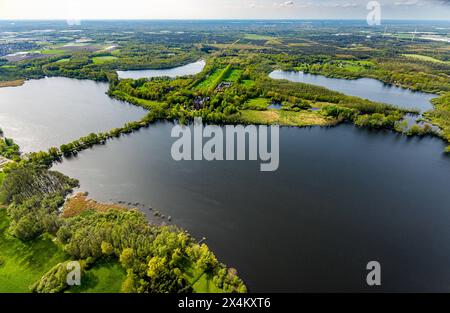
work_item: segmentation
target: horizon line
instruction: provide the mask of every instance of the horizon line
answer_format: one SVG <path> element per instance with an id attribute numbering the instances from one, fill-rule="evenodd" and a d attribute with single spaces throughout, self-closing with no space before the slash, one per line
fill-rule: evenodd
<path id="1" fill-rule="evenodd" d="M 322 20 L 327 21 L 366 21 L 366 19 L 342 18 L 143 18 L 82 18 L 78 19 L 58 18 L 44 19 L 38 18 L 0 18 L 0 21 L 65 21 L 69 20 L 92 21 L 318 21 Z M 390 18 L 382 20 L 386 21 L 445 21 L 450 23 L 450 20 L 444 19 L 422 18 Z"/>

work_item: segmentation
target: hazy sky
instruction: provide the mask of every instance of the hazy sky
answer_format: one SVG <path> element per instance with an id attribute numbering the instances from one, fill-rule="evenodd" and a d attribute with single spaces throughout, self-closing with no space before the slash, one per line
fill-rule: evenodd
<path id="1" fill-rule="evenodd" d="M 351 19 L 365 19 L 367 14 L 366 6 L 369 0 L 253 0 L 0 0 L 0 19 L 247 19 L 281 19 L 285 18 L 312 19 L 322 18 Z M 381 18 L 388 19 L 396 18 L 407 19 L 439 19 L 450 20 L 450 0 L 379 0 L 381 7 Z"/>

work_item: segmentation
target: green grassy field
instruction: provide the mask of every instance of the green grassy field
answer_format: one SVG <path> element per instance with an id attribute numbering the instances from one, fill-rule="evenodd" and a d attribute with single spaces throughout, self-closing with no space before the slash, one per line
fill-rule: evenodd
<path id="1" fill-rule="evenodd" d="M 271 100 L 267 98 L 256 98 L 248 100 L 244 107 L 249 110 L 266 110 L 269 105 Z"/>
<path id="2" fill-rule="evenodd" d="M 223 69 L 218 69 L 216 70 L 202 81 L 197 85 L 197 88 L 200 89 L 210 89 L 217 79 L 220 76 L 224 69 L 222 68 Z"/>
<path id="3" fill-rule="evenodd" d="M 224 292 L 216 286 L 210 277 L 204 272 L 192 267 L 191 267 L 186 270 L 185 278 L 192 284 L 193 284 L 193 288 L 195 293 L 219 293 Z"/>
<path id="4" fill-rule="evenodd" d="M 6 209 L 2 208 L 0 210 L 0 257 L 1 261 L 0 270 L 0 293 L 4 292 L 21 293 L 30 292 L 29 286 L 39 279 L 49 270 L 55 265 L 68 259 L 68 257 L 60 247 L 56 244 L 50 236 L 42 236 L 34 240 L 25 243 L 14 237 L 7 234 L 7 230 L 9 226 L 9 219 L 6 213 Z"/>
<path id="5" fill-rule="evenodd" d="M 254 85 L 256 83 L 252 80 L 243 80 L 242 79 L 241 84 L 247 87 L 250 87 Z"/>
<path id="6" fill-rule="evenodd" d="M 67 50 L 57 49 L 47 49 L 45 50 L 41 50 L 40 52 L 41 54 L 56 55 L 61 55 L 67 53 Z"/>
<path id="7" fill-rule="evenodd" d="M 344 61 L 340 64 L 342 64 L 343 68 L 352 72 L 359 72 L 359 71 L 364 69 L 368 66 L 373 66 L 374 64 L 373 62 L 369 61 Z"/>
<path id="8" fill-rule="evenodd" d="M 260 111 L 254 110 L 244 110 L 240 111 L 241 114 L 240 119 L 242 122 L 254 124 L 274 124 L 278 121 L 279 117 L 279 113 L 275 110 Z"/>
<path id="9" fill-rule="evenodd" d="M 101 261 L 92 268 L 86 271 L 83 276 L 81 282 L 81 286 L 76 286 L 71 288 L 68 292 L 73 293 L 120 293 L 122 284 L 126 277 L 126 273 L 125 271 L 118 261 L 114 260 L 109 261 Z"/>
<path id="10" fill-rule="evenodd" d="M 413 59 L 429 62 L 446 64 L 450 64 L 450 62 L 448 61 L 444 61 L 431 57 L 423 55 L 417 54 L 402 54 L 402 56 Z"/>
<path id="11" fill-rule="evenodd" d="M 245 123 L 258 124 L 266 124 L 264 125 L 277 124 L 287 126 L 296 126 L 300 127 L 305 126 L 323 126 L 333 124 L 332 121 L 324 117 L 317 111 L 303 111 L 299 112 L 287 111 L 274 109 L 270 109 L 265 111 L 250 110 L 246 110 L 240 111 L 241 113 L 240 120 Z"/>
<path id="12" fill-rule="evenodd" d="M 117 57 L 113 56 L 100 56 L 98 57 L 93 57 L 92 60 L 94 64 L 102 64 L 108 62 L 114 61 L 114 60 L 118 59 Z"/>
<path id="13" fill-rule="evenodd" d="M 273 39 L 266 41 L 265 44 L 268 45 L 281 45 L 284 43 L 281 40 L 277 39 Z"/>
<path id="14" fill-rule="evenodd" d="M 272 40 L 276 39 L 276 37 L 264 35 L 252 34 L 245 34 L 244 39 L 255 40 L 263 40 L 265 41 Z"/>
<path id="15" fill-rule="evenodd" d="M 243 71 L 242 70 L 234 69 L 232 69 L 224 79 L 224 81 L 233 82 L 237 82 L 241 75 Z"/>
<path id="16" fill-rule="evenodd" d="M 0 293 L 25 293 L 30 292 L 29 286 L 40 279 L 46 272 L 59 263 L 69 260 L 69 257 L 55 241 L 50 235 L 44 235 L 29 242 L 23 242 L 18 239 L 7 234 L 7 230 L 10 222 L 5 208 L 0 208 Z M 100 261 L 90 269 L 86 271 L 82 278 L 82 286 L 72 287 L 68 292 L 99 293 L 116 293 L 120 292 L 122 283 L 126 277 L 126 273 L 118 261 L 112 260 Z"/>

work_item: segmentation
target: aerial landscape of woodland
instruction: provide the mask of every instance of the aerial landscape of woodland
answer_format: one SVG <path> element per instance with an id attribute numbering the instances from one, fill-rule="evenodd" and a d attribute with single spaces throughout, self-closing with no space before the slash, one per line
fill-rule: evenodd
<path id="1" fill-rule="evenodd" d="M 379 25 L 369 25 L 366 20 L 333 19 L 85 20 L 73 24 L 63 20 L 2 20 L 0 26 L 0 293 L 236 293 L 259 292 L 371 291 L 366 282 L 366 264 L 376 259 L 384 268 L 382 292 L 450 292 L 450 214 L 450 50 L 450 20 L 388 20 Z M 195 133 L 195 119 L 212 126 L 216 134 L 232 125 L 251 153 L 253 130 L 261 135 L 262 126 L 279 127 L 279 142 L 270 144 L 272 154 L 279 143 L 279 164 L 270 172 L 260 172 L 256 159 L 222 157 L 220 153 L 230 145 L 210 150 L 220 156 L 211 161 L 192 157 L 192 161 L 173 159 L 173 128 Z M 82 283 L 69 284 L 67 276 L 78 266 Z M 405 263 L 409 264 L 403 274 L 397 274 Z"/>

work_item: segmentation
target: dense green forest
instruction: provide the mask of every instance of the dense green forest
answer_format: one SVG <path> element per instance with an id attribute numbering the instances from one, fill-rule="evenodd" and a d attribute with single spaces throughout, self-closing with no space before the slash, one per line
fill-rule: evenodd
<path id="1" fill-rule="evenodd" d="M 234 269 L 230 269 L 221 264 L 205 244 L 199 244 L 186 232 L 174 226 L 161 226 L 149 224 L 144 215 L 136 209 L 132 210 L 105 205 L 103 210 L 98 210 L 89 202 L 81 203 L 84 210 L 69 217 L 60 215 L 59 209 L 64 205 L 66 197 L 79 182 L 57 172 L 51 171 L 39 164 L 23 161 L 5 166 L 0 189 L 0 200 L 7 208 L 0 208 L 1 228 L 0 236 L 1 258 L 0 271 L 1 291 L 14 290 L 14 285 L 21 282 L 22 276 L 2 281 L 2 268 L 13 267 L 16 271 L 25 266 L 24 272 L 31 271 L 28 267 L 42 265 L 15 264 L 17 246 L 35 246 L 50 238 L 46 244 L 56 251 L 61 258 L 53 264 L 47 260 L 51 255 L 37 255 L 37 250 L 28 258 L 45 258 L 35 262 L 47 264 L 46 272 L 40 272 L 40 276 L 34 275 L 35 281 L 25 278 L 30 285 L 19 288 L 36 292 L 57 292 L 70 291 L 66 281 L 68 270 L 66 266 L 69 261 L 79 261 L 83 272 L 87 273 L 99 265 L 103 266 L 120 263 L 124 273 L 119 292 L 154 292 L 158 293 L 173 292 L 246 292 L 246 288 Z"/>

